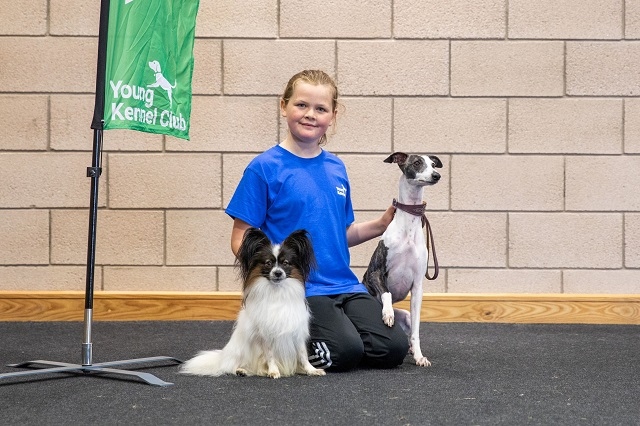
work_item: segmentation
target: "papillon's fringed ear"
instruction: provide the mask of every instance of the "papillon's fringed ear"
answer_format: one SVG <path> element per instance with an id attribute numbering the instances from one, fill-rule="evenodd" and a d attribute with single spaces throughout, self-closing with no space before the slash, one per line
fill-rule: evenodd
<path id="1" fill-rule="evenodd" d="M 443 166 L 441 160 L 436 156 L 429 156 L 429 158 L 434 162 L 433 167 L 438 168 L 442 168 Z"/>
<path id="2" fill-rule="evenodd" d="M 271 242 L 264 232 L 258 228 L 252 227 L 246 230 L 236 258 L 236 264 L 240 269 L 240 274 L 245 282 L 252 267 L 252 263 L 257 253 L 267 247 L 271 247 Z"/>
<path id="3" fill-rule="evenodd" d="M 300 271 L 305 281 L 306 281 L 312 268 L 315 268 L 316 262 L 312 244 L 307 231 L 303 229 L 301 230 L 296 230 L 289 235 L 282 244 L 282 246 L 292 250 L 295 252 L 298 259 L 298 263 L 297 267 Z"/>
<path id="4" fill-rule="evenodd" d="M 408 157 L 408 155 L 402 152 L 395 152 L 385 159 L 384 162 L 389 163 L 396 163 L 401 166 L 405 163 Z"/>

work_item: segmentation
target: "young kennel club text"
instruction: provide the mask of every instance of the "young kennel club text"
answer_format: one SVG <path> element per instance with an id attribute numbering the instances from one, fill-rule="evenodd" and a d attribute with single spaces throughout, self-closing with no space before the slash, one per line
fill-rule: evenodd
<path id="1" fill-rule="evenodd" d="M 177 129 L 183 131 L 187 129 L 187 123 L 182 113 L 175 115 L 171 110 L 163 110 L 159 112 L 158 108 L 154 106 L 154 89 L 134 85 L 124 84 L 121 80 L 116 82 L 112 81 L 109 82 L 113 93 L 114 99 L 133 99 L 144 103 L 144 107 L 139 107 L 125 106 L 124 102 L 112 102 L 111 107 L 111 120 L 133 121 L 148 125 L 159 125 L 166 128 Z"/>

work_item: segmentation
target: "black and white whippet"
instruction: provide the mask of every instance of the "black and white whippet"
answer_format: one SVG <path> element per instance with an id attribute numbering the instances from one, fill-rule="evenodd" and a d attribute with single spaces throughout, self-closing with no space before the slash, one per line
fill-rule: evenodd
<path id="1" fill-rule="evenodd" d="M 440 174 L 434 169 L 443 167 L 441 161 L 435 156 L 408 154 L 396 152 L 383 161 L 390 163 L 397 163 L 402 172 L 399 182 L 399 190 L 398 201 L 394 200 L 396 211 L 394 218 L 382 236 L 363 278 L 363 282 L 370 293 L 378 298 L 383 303 L 382 318 L 387 326 L 392 326 L 397 316 L 400 325 L 409 336 L 411 351 L 417 366 L 430 366 L 430 362 L 422 353 L 420 346 L 419 328 L 423 290 L 423 278 L 427 276 L 428 254 L 427 243 L 422 228 L 426 221 L 428 236 L 430 232 L 424 211 L 426 205 L 423 201 L 424 186 L 436 184 L 440 178 Z M 392 303 L 405 299 L 411 291 L 410 312 L 392 307 Z M 436 275 L 427 278 L 434 279 L 437 275 L 437 259 L 436 261 Z"/>

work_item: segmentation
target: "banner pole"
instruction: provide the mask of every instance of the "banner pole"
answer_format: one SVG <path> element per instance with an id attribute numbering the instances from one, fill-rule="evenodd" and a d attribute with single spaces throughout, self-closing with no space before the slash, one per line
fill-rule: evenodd
<path id="1" fill-rule="evenodd" d="M 87 177 L 91 177 L 88 238 L 87 261 L 84 321 L 84 339 L 82 345 L 82 366 L 92 365 L 92 342 L 91 338 L 93 311 L 93 303 L 95 270 L 96 236 L 98 205 L 99 178 L 102 172 L 101 163 L 102 139 L 103 133 L 103 129 L 94 129 L 92 163 L 91 167 L 87 167 Z"/>

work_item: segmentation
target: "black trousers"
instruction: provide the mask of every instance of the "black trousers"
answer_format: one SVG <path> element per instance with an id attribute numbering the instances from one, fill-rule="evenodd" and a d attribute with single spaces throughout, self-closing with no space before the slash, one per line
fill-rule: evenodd
<path id="1" fill-rule="evenodd" d="M 360 365 L 376 368 L 392 368 L 402 363 L 409 350 L 409 342 L 408 337 L 397 323 L 391 328 L 382 322 L 382 304 L 368 293 L 353 293 L 330 296 L 313 296 L 307 298 L 312 317 L 310 327 L 309 360 L 313 366 L 331 371 L 345 371 Z"/>

